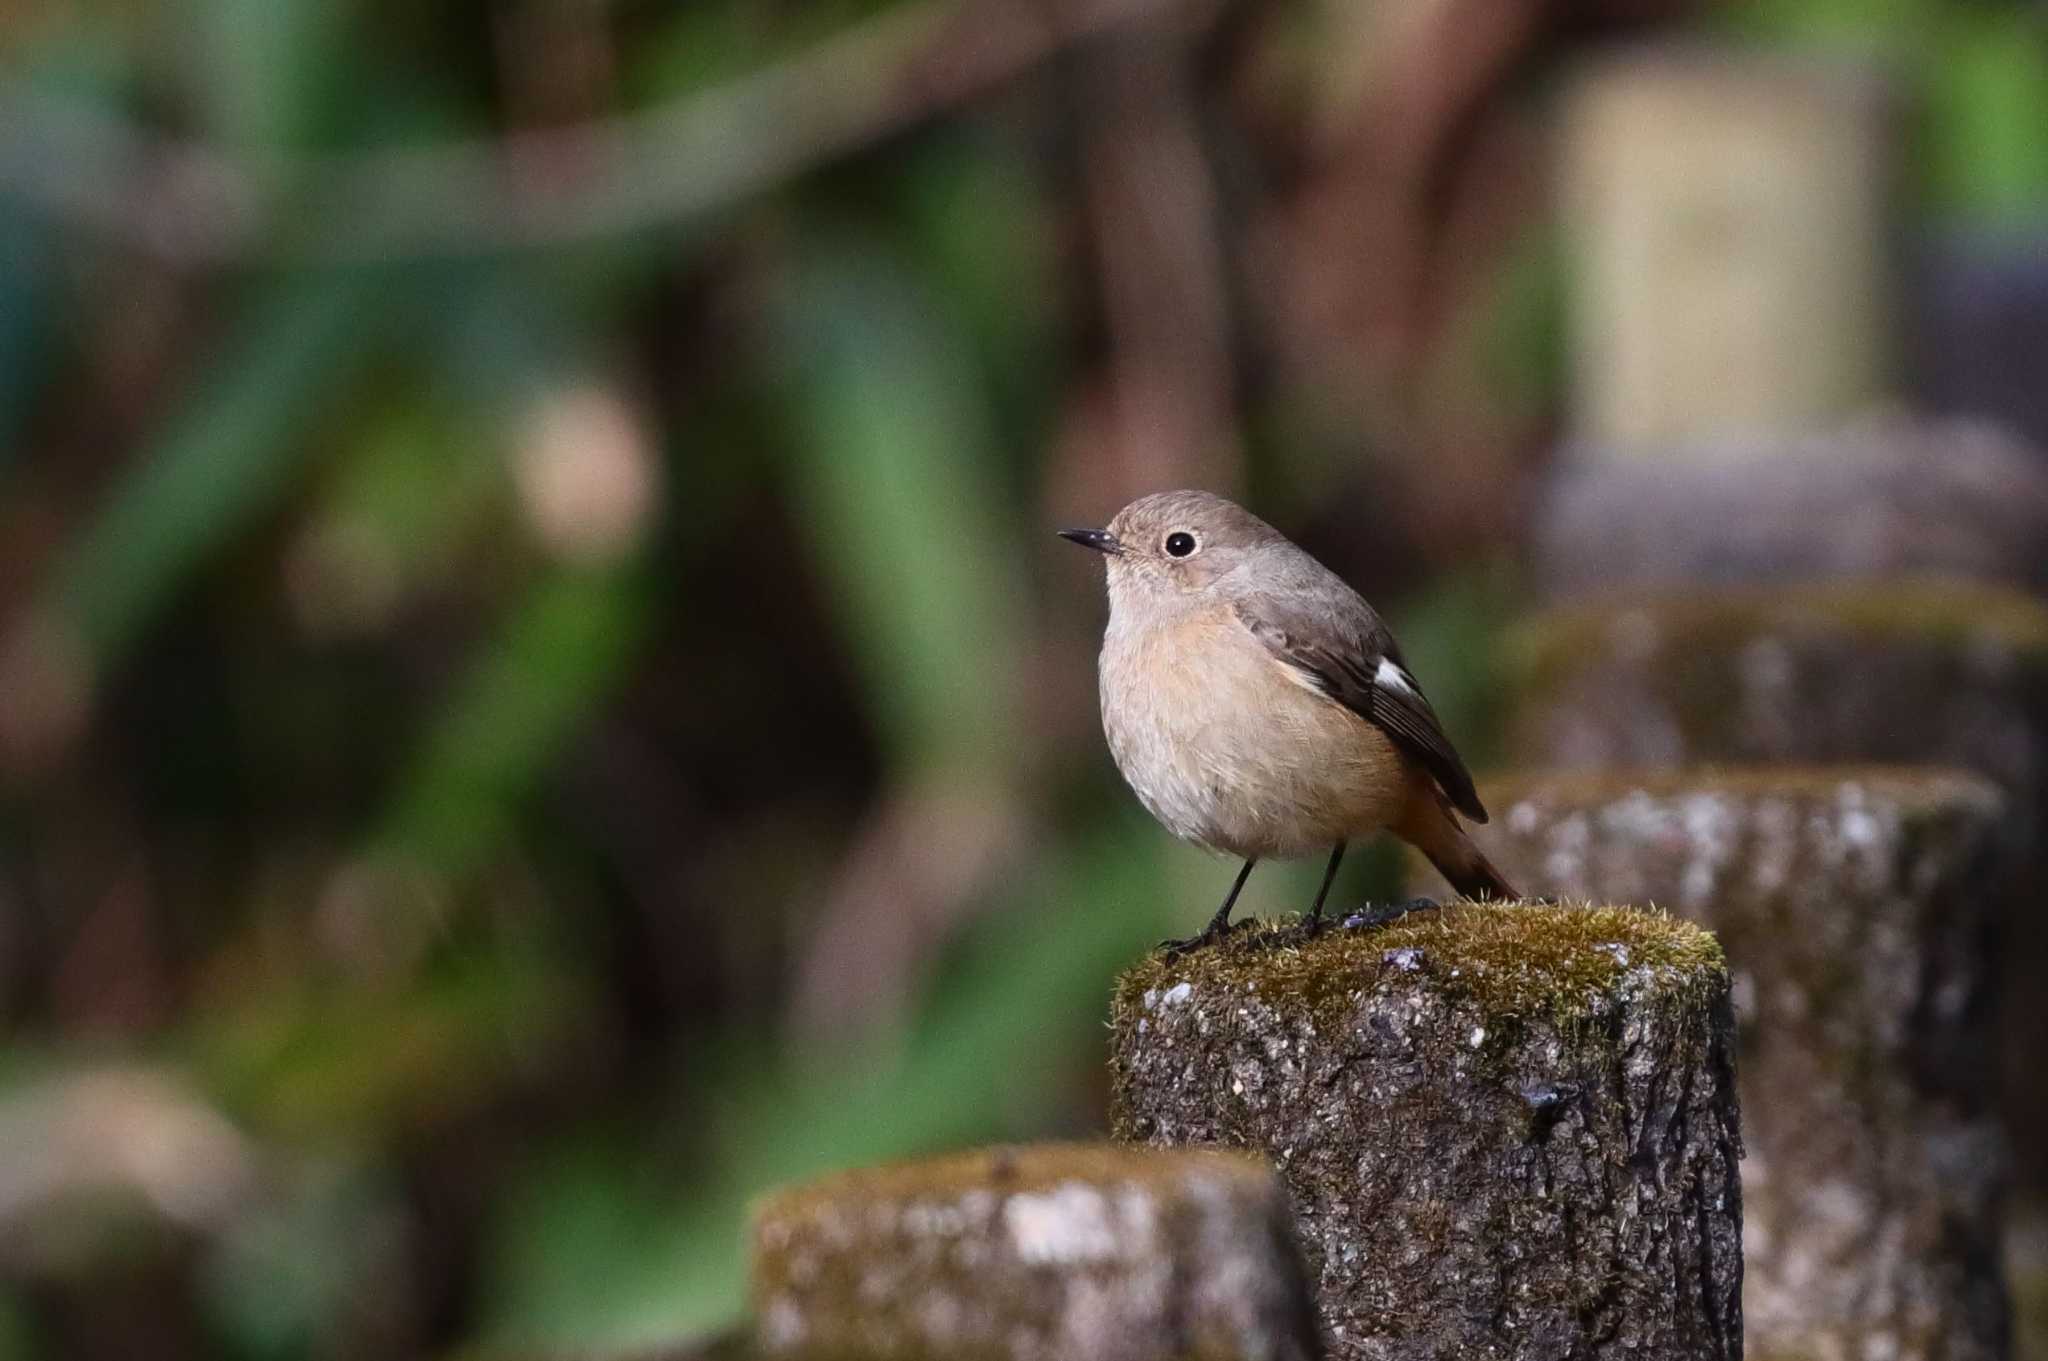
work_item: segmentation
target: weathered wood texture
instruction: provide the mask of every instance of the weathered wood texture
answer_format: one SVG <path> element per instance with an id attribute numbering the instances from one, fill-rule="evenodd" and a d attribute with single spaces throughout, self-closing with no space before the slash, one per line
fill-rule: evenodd
<path id="1" fill-rule="evenodd" d="M 1159 1145 L 1222 1144 L 1261 1150 L 1273 1159 L 1291 1192 L 1332 1355 L 1341 1358 L 1737 1358 L 1742 1354 L 1739 1145 L 1727 973 L 1713 938 L 1681 921 L 1619 908 L 1465 905 L 1417 913 L 1384 929 L 1332 929 L 1313 939 L 1256 925 L 1174 962 L 1155 956 L 1120 979 L 1113 1015 L 1113 1118 L 1116 1137 Z"/>
<path id="2" fill-rule="evenodd" d="M 1515 767 L 1589 770 L 1672 767 L 1715 762 L 1805 764 L 1836 762 L 1942 765 L 1978 771 L 2000 785 L 2025 867 L 2014 884 L 2044 883 L 2044 819 L 2048 819 L 2048 607 L 2019 591 L 1966 582 L 1854 582 L 1689 592 L 1548 610 L 1529 619 L 1511 643 L 1507 755 Z M 2038 980 L 2048 969 L 2048 933 L 2031 887 L 2007 901 L 2005 974 L 2012 1003 L 2004 1030 L 2006 1108 L 2024 1181 L 2048 1187 L 2048 1067 L 2034 1061 L 2048 1006 Z"/>
<path id="3" fill-rule="evenodd" d="M 1919 581 L 1823 584 L 1677 593 L 1544 611 L 1528 620 L 1510 641 L 1508 747 L 1512 764 L 1532 768 L 1641 768 L 1711 762 L 1811 764 L 1830 761 L 1943 764 L 1980 771 L 2000 784 L 2021 824 L 2037 822 L 2048 774 L 2048 609 L 2016 590 L 1958 582 Z"/>
<path id="4" fill-rule="evenodd" d="M 1743 1167 L 1748 1355 L 1752 1361 L 1881 1356 L 1903 1361 L 1993 1361 L 2006 1353 L 2007 1313 L 1997 1261 L 2005 1149 L 1996 1109 L 1993 934 L 2010 847 L 2000 794 L 1980 777 L 1923 771 L 1764 770 L 1716 775 L 1532 777 L 1487 785 L 1495 821 L 1475 832 L 1489 856 L 1531 891 L 1618 894 L 1671 907 L 1713 929 L 1727 951 L 1740 1033 L 1740 1082 L 1748 1157 Z"/>
<path id="5" fill-rule="evenodd" d="M 1303 1361 L 1322 1355 L 1283 1190 L 1264 1160 L 1215 1150 L 1165 1152 L 1100 1145 L 1037 1145 L 993 1150 L 847 1173 L 777 1193 L 757 1211 L 753 1240 L 752 1288 L 759 1348 L 765 1355 L 855 1361 Z"/>

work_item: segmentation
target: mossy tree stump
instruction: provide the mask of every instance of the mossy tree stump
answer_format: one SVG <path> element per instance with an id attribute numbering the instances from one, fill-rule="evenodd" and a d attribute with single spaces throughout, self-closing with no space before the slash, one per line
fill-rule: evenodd
<path id="1" fill-rule="evenodd" d="M 751 1279 L 760 1349 L 765 1355 L 843 1361 L 1304 1361 L 1322 1355 L 1283 1190 L 1265 1161 L 1222 1151 L 1150 1151 L 1103 1145 L 1036 1145 L 991 1150 L 840 1174 L 777 1193 L 757 1210 Z"/>
<path id="2" fill-rule="evenodd" d="M 1510 641 L 1510 755 L 1528 768 L 1607 769 L 1730 763 L 1880 762 L 1961 766 L 1990 776 L 2015 800 L 2014 816 L 2032 826 L 2048 779 L 2048 609 L 2015 590 L 1966 583 L 1924 581 L 1745 588 L 1678 593 L 1545 611 L 1527 621 Z"/>
<path id="3" fill-rule="evenodd" d="M 1998 1265 L 2002 1141 L 1995 1110 L 1994 966 L 1989 948 L 2005 840 L 2003 801 L 1978 777 L 1917 771 L 1763 770 L 1715 775 L 1547 775 L 1490 783 L 1484 794 L 1496 817 L 1476 833 L 1490 858 L 1530 891 L 1619 894 L 1668 906 L 1711 927 L 1727 950 L 1738 1016 L 1747 1159 L 1743 1171 L 1747 1270 L 1744 1303 L 1751 1361 L 1832 1356 L 1987 1361 L 2005 1354 L 2006 1316 Z"/>
<path id="4" fill-rule="evenodd" d="M 1114 1004 L 1113 1115 L 1116 1137 L 1158 1145 L 1220 1144 L 1261 1150 L 1273 1159 L 1292 1196 L 1332 1355 L 1345 1358 L 1682 1357 L 1732 1361 L 1741 1356 L 1739 1134 L 1730 1056 L 1732 1021 L 1720 947 L 1696 926 L 1622 908 L 1462 905 L 1416 913 L 1383 929 L 1331 929 L 1313 939 L 1254 925 L 1172 962 L 1155 955 L 1120 979 Z"/>
<path id="5" fill-rule="evenodd" d="M 1560 458 L 1532 519 L 1529 575 L 1538 594 L 1576 602 L 1661 591 L 1793 582 L 1942 575 L 2048 591 L 2048 459 L 2021 439 L 1985 421 L 1892 416 L 1847 420 L 1823 431 L 1794 435 L 1695 435 L 1636 458 L 1583 439 Z"/>
<path id="6" fill-rule="evenodd" d="M 2048 918 L 2034 906 L 2048 878 L 2048 607 L 2019 591 L 1967 582 L 1870 582 L 1677 593 L 1546 611 L 1530 619 L 1511 641 L 1507 756 L 1518 767 L 1587 770 L 1742 764 L 1892 763 L 1961 767 L 1990 777 L 2006 795 L 2010 824 L 2027 842 L 2006 906 L 2003 968 L 2010 1005 L 2004 1027 L 2004 1105 L 2026 1184 L 2048 1192 L 2048 1069 L 2031 1058 L 2048 1020 L 2048 994 L 2036 982 L 2048 972 Z"/>

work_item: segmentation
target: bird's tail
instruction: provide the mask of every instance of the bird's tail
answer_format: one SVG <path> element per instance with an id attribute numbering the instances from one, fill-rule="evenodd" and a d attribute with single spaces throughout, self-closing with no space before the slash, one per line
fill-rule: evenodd
<path id="1" fill-rule="evenodd" d="M 1519 901 L 1523 895 L 1513 887 L 1473 842 L 1452 812 L 1432 799 L 1399 830 L 1400 834 L 1423 853 L 1458 895 L 1474 900 L 1486 898 L 1502 901 Z"/>

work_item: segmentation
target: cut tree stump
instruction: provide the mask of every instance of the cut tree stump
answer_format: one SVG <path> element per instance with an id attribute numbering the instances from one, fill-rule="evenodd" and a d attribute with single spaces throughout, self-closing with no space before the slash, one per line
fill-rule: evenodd
<path id="1" fill-rule="evenodd" d="M 1997 1117 L 1993 934 L 2010 843 L 2001 795 L 1981 777 L 1916 770 L 1779 770 L 1702 774 L 1536 776 L 1490 782 L 1483 791 L 1495 819 L 1473 832 L 1493 861 L 1528 891 L 1619 894 L 1668 906 L 1712 928 L 1727 951 L 1740 1033 L 1746 1275 L 1744 1306 L 1750 1361 L 1882 1356 L 1900 1361 L 1992 1361 L 2005 1355 L 2007 1318 L 1998 1260 L 2004 1145 Z"/>
<path id="2" fill-rule="evenodd" d="M 1162 1152 L 1096 1145 L 1023 1145 L 845 1173 L 775 1193 L 757 1210 L 753 1238 L 752 1281 L 758 1346 L 765 1355 L 837 1361 L 1302 1361 L 1322 1355 L 1283 1189 L 1264 1160 L 1216 1150 Z"/>
<path id="3" fill-rule="evenodd" d="M 1894 414 L 1848 421 L 1823 432 L 1792 435 L 1697 437 L 1675 441 L 1655 458 L 1616 458 L 1582 441 L 1560 456 L 1532 516 L 1529 574 L 1539 595 L 1578 602 L 1657 590 L 1941 574 L 2048 591 L 2048 456 L 1993 424 L 1970 419 L 1923 419 Z"/>
<path id="4" fill-rule="evenodd" d="M 1622 602 L 1553 608 L 1530 617 L 1509 639 L 1509 754 L 1515 766 L 1571 769 L 1644 768 L 1716 762 L 1809 764 L 1839 761 L 1953 765 L 1978 771 L 2000 783 L 2021 823 L 2034 824 L 2048 776 L 2048 609 L 2021 592 L 1987 585 L 1931 580 L 1839 583 L 1669 593 Z"/>
<path id="5" fill-rule="evenodd" d="M 2037 981 L 2048 966 L 2048 930 L 2035 902 L 2048 871 L 2048 607 L 2019 591 L 1965 581 L 1851 582 L 1674 593 L 1542 611 L 1526 621 L 1509 642 L 1508 765 L 1528 769 L 1641 769 L 1709 764 L 1887 763 L 1960 767 L 1989 776 L 2005 794 L 2009 824 L 2024 843 L 2006 907 L 2005 976 L 2012 1004 L 2004 1033 L 2004 1105 L 2025 1183 L 2048 1190 L 2048 1069 L 2032 1059 L 2048 1010 Z"/>
<path id="6" fill-rule="evenodd" d="M 1251 925 L 1173 962 L 1155 955 L 1120 979 L 1113 1013 L 1113 1120 L 1116 1137 L 1157 1145 L 1220 1144 L 1255 1149 L 1272 1158 L 1291 1193 L 1332 1356 L 1343 1358 L 1680 1357 L 1732 1361 L 1742 1354 L 1739 1145 L 1727 972 L 1713 937 L 1679 920 L 1623 908 L 1461 905 L 1415 913 L 1384 928 L 1331 929 L 1310 940 L 1292 928 Z"/>

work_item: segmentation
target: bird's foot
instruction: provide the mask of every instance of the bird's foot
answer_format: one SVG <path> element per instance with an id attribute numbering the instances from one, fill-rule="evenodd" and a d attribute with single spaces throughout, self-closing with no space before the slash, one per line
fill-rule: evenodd
<path id="1" fill-rule="evenodd" d="M 1415 911 L 1436 908 L 1441 905 L 1432 898 L 1418 897 L 1403 902 L 1383 904 L 1367 904 L 1343 918 L 1341 924 L 1345 930 L 1368 929 L 1389 924 Z"/>
<path id="2" fill-rule="evenodd" d="M 1337 926 L 1337 922 L 1328 916 L 1305 914 L 1284 925 L 1276 925 L 1261 933 L 1255 944 L 1256 948 L 1263 950 L 1299 948 Z"/>
<path id="3" fill-rule="evenodd" d="M 1193 936 L 1185 938 L 1170 938 L 1161 940 L 1155 948 L 1167 963 L 1175 962 L 1188 954 L 1224 939 L 1241 927 L 1244 922 L 1212 922 L 1205 929 Z"/>

